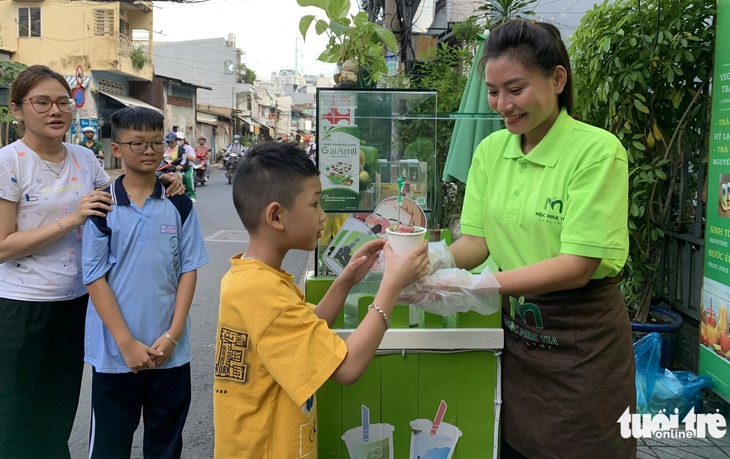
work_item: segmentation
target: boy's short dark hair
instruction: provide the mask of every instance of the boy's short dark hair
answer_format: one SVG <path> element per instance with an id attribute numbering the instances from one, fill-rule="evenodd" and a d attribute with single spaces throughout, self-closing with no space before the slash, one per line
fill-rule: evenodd
<path id="1" fill-rule="evenodd" d="M 164 116 L 160 113 L 150 108 L 135 106 L 131 106 L 116 111 L 112 114 L 110 120 L 112 127 L 112 139 L 117 140 L 116 136 L 120 132 L 125 130 L 146 131 L 164 130 Z"/>
<path id="2" fill-rule="evenodd" d="M 319 171 L 303 149 L 295 142 L 277 142 L 271 141 L 259 144 L 249 150 L 239 163 L 233 183 L 233 197 L 234 205 L 243 224 L 247 231 L 252 234 L 257 231 L 262 213 L 270 203 L 277 202 L 286 208 L 291 208 L 302 189 L 302 183 L 306 178 L 319 176 Z"/>

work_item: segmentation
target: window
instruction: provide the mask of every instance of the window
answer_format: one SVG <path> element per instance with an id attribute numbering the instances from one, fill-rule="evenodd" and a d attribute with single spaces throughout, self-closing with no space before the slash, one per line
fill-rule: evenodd
<path id="1" fill-rule="evenodd" d="M 127 21 L 120 19 L 119 24 L 119 31 L 120 35 L 127 37 L 130 37 L 130 25 Z"/>
<path id="2" fill-rule="evenodd" d="M 41 7 L 18 7 L 18 24 L 19 26 L 18 37 L 41 37 Z"/>
<path id="3" fill-rule="evenodd" d="M 96 36 L 112 36 L 114 33 L 114 10 L 110 9 L 94 9 L 94 28 Z"/>

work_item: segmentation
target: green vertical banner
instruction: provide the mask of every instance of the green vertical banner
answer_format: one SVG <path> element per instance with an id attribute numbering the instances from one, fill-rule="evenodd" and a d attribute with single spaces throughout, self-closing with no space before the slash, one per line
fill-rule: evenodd
<path id="1" fill-rule="evenodd" d="M 714 383 L 714 390 L 730 401 L 730 330 L 728 326 L 728 309 L 730 305 L 730 0 L 717 0 L 716 43 L 712 104 L 712 121 L 710 137 L 710 159 L 708 171 L 706 241 L 700 334 L 700 346 L 699 365 L 700 373 L 711 376 Z"/>

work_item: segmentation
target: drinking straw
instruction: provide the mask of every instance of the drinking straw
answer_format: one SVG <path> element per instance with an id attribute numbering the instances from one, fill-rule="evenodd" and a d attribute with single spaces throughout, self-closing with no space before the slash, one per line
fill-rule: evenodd
<path id="1" fill-rule="evenodd" d="M 365 405 L 361 405 L 362 430 L 362 438 L 363 442 L 369 442 L 369 426 L 370 425 L 369 418 L 369 409 Z"/>
<path id="2" fill-rule="evenodd" d="M 400 231 L 401 224 L 400 219 L 400 211 L 402 206 L 403 196 L 403 192 L 405 184 L 405 177 L 401 176 L 397 178 L 398 191 L 397 200 L 398 205 L 397 218 L 397 230 Z"/>
<path id="3" fill-rule="evenodd" d="M 447 405 L 443 399 L 440 403 L 437 413 L 431 428 L 430 435 L 433 436 L 436 434 L 438 429 L 445 414 L 446 408 L 447 410 Z"/>

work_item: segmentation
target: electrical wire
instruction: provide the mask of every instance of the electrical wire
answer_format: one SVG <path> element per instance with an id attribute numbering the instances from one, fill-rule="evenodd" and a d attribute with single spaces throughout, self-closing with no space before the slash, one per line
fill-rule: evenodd
<path id="1" fill-rule="evenodd" d="M 660 31 L 661 21 L 661 0 L 657 0 L 657 20 L 656 35 L 654 43 L 650 49 L 646 40 L 644 29 L 644 23 L 641 10 L 641 0 L 637 0 L 637 9 L 642 40 L 643 45 L 650 53 L 654 53 L 658 45 Z"/>

